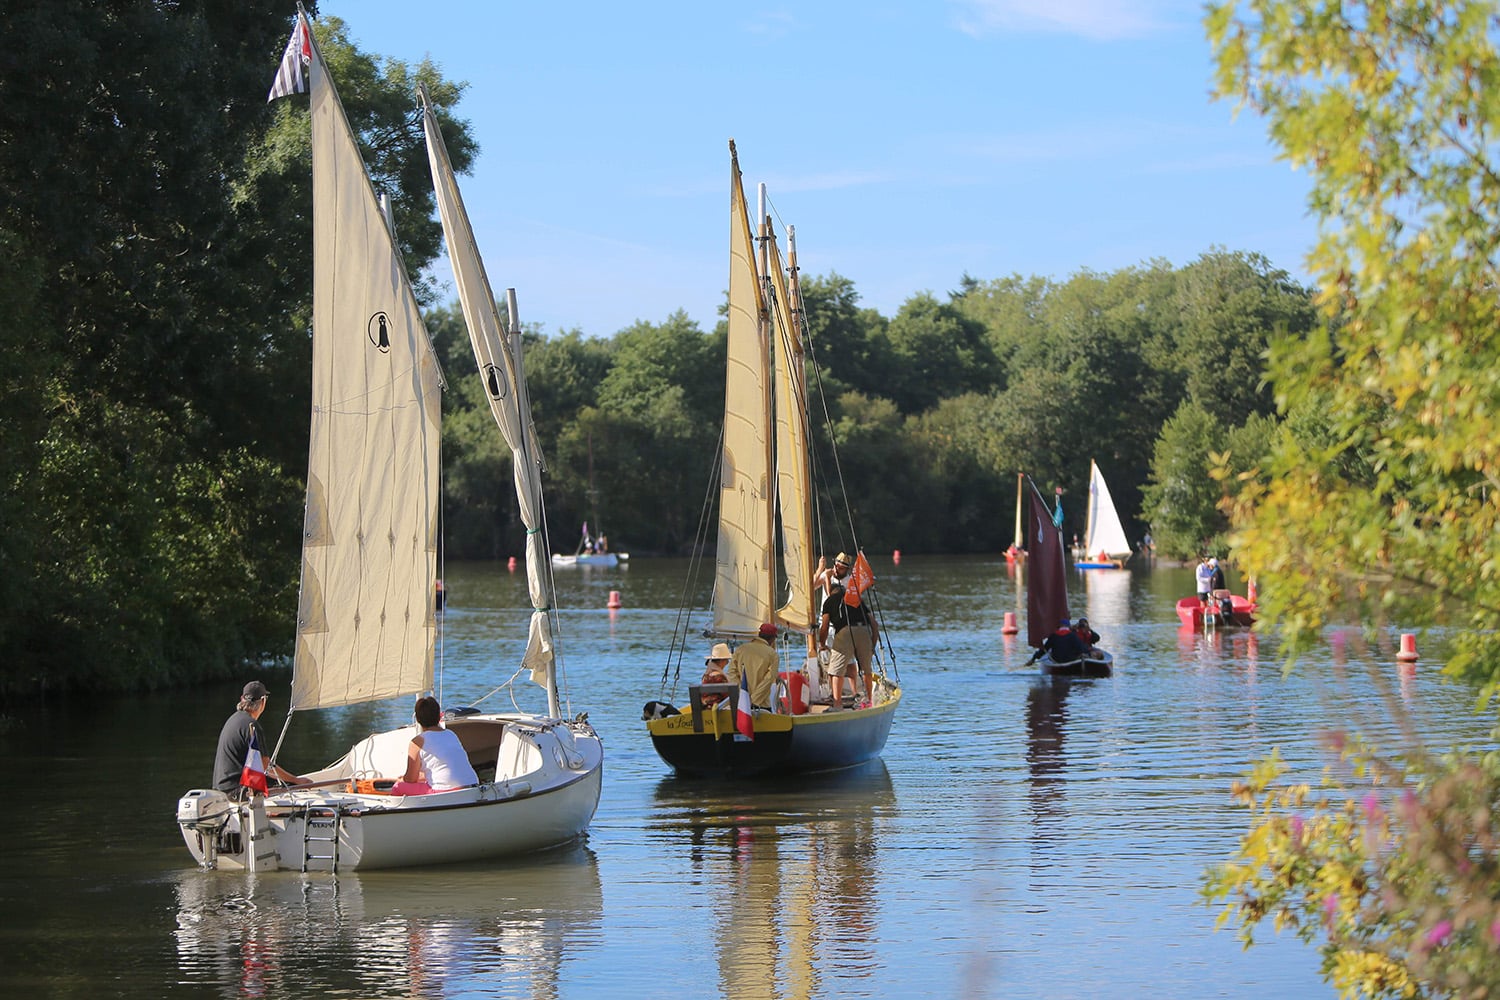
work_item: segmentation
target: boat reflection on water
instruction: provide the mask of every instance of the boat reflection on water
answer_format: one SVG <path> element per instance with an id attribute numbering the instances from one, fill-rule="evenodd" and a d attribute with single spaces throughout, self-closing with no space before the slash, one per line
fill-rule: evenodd
<path id="1" fill-rule="evenodd" d="M 1125 572 L 1101 572 L 1079 571 L 1084 579 L 1086 598 L 1087 616 L 1091 625 L 1105 637 L 1132 622 L 1131 607 L 1132 574 Z M 1100 645 L 1114 647 L 1121 643 L 1102 637 Z"/>
<path id="2" fill-rule="evenodd" d="M 340 993 L 367 998 L 447 996 L 465 992 L 481 978 L 529 984 L 521 993 L 532 998 L 557 998 L 561 965 L 569 954 L 598 939 L 603 908 L 601 884 L 594 854 L 580 845 L 513 862 L 480 866 L 445 866 L 388 873 L 305 874 L 275 872 L 262 875 L 189 871 L 176 875 L 177 927 L 175 935 L 179 981 L 230 997 L 268 997 Z"/>
<path id="3" fill-rule="evenodd" d="M 1033 821 L 1037 825 L 1066 816 L 1066 809 L 1063 797 L 1065 760 L 1063 751 L 1064 747 L 1068 697 L 1074 685 L 1090 685 L 1090 680 L 1075 681 L 1064 677 L 1045 677 L 1029 686 L 1026 701 L 1026 758 L 1029 778 L 1028 798 Z"/>
<path id="4" fill-rule="evenodd" d="M 722 997 L 815 997 L 855 987 L 846 980 L 868 980 L 872 987 L 884 964 L 878 952 L 879 868 L 876 851 L 884 824 L 895 816 L 895 794 L 884 761 L 877 759 L 854 768 L 800 776 L 796 782 L 751 787 L 675 777 L 658 783 L 650 833 L 653 839 L 676 841 L 688 854 L 694 899 L 692 911 L 712 914 L 713 940 L 734 945 L 716 948 Z"/>

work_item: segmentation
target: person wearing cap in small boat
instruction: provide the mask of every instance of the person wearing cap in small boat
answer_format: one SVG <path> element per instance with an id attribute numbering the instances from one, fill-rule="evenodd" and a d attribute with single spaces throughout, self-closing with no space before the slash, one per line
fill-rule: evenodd
<path id="1" fill-rule="evenodd" d="M 1063 617 L 1055 631 L 1044 638 L 1041 645 L 1033 654 L 1028 663 L 1037 661 L 1045 653 L 1050 652 L 1053 663 L 1070 663 L 1084 658 L 1085 649 L 1075 633 L 1069 619 Z"/>
<path id="2" fill-rule="evenodd" d="M 1099 634 L 1091 628 L 1086 617 L 1078 617 L 1073 624 L 1073 631 L 1086 656 L 1093 656 L 1096 652 L 1095 647 L 1100 638 Z"/>
<path id="3" fill-rule="evenodd" d="M 726 681 L 738 685 L 741 675 L 745 677 L 753 707 L 769 711 L 771 694 L 779 669 L 779 657 L 774 644 L 778 633 L 777 625 L 764 622 L 760 627 L 756 638 L 743 643 L 733 652 L 725 672 Z"/>
<path id="4" fill-rule="evenodd" d="M 731 658 L 731 652 L 727 643 L 717 642 L 705 659 L 705 670 L 701 680 L 701 684 L 718 684 L 729 683 L 725 670 Z M 726 697 L 722 694 L 704 694 L 701 699 L 703 706 L 708 707 L 716 705 Z"/>
<path id="5" fill-rule="evenodd" d="M 268 746 L 258 724 L 259 719 L 266 709 L 269 691 L 262 682 L 255 680 L 245 684 L 236 710 L 226 721 L 221 730 L 217 747 L 214 774 L 214 787 L 233 796 L 242 792 L 241 778 L 245 767 L 253 733 L 257 747 L 262 753 L 266 776 L 290 784 L 305 784 L 308 780 L 290 772 L 271 762 L 267 758 Z"/>

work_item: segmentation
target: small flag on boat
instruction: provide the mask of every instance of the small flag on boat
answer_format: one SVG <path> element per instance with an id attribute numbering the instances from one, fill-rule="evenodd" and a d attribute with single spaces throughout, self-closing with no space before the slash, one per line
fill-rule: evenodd
<path id="1" fill-rule="evenodd" d="M 874 582 L 873 570 L 861 550 L 856 556 L 847 579 L 844 600 L 846 605 L 854 607 L 860 606 L 862 599 L 862 594 L 872 586 Z"/>
<path id="2" fill-rule="evenodd" d="M 1062 489 L 1058 486 L 1055 490 L 1055 505 L 1052 517 L 1053 524 L 1059 529 L 1063 526 L 1064 516 L 1061 499 L 1062 493 Z"/>
<path id="3" fill-rule="evenodd" d="M 259 747 L 255 730 L 252 726 L 250 742 L 240 780 L 241 785 L 258 791 L 264 794 L 268 792 L 268 783 L 263 760 Z"/>
<path id="4" fill-rule="evenodd" d="M 310 35 L 305 16 L 299 11 L 291 38 L 288 43 L 272 87 L 268 94 L 267 102 L 296 93 L 306 93 L 309 89 L 308 78 L 304 68 L 310 64 L 312 55 Z"/>
<path id="5" fill-rule="evenodd" d="M 754 741 L 754 724 L 752 710 L 752 704 L 747 684 L 747 674 L 741 670 L 740 685 L 735 709 L 736 741 Z"/>

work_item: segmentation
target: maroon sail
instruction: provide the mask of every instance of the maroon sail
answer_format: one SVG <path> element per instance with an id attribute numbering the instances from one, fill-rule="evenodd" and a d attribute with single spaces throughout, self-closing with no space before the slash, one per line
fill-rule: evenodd
<path id="1" fill-rule="evenodd" d="M 1061 621 L 1069 617 L 1066 583 L 1067 570 L 1060 530 L 1054 523 L 1045 501 L 1031 479 L 1027 477 L 1031 498 L 1027 532 L 1028 642 L 1031 646 L 1039 648 L 1046 637 L 1055 631 Z"/>

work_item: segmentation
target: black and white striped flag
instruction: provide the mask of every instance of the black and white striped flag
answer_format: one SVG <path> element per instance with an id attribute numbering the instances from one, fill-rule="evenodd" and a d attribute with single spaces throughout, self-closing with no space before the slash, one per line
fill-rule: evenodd
<path id="1" fill-rule="evenodd" d="M 299 11 L 295 26 L 268 97 L 268 102 L 295 93 L 306 93 L 309 89 L 308 77 L 305 70 L 311 60 L 311 39 L 305 16 Z"/>

